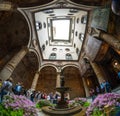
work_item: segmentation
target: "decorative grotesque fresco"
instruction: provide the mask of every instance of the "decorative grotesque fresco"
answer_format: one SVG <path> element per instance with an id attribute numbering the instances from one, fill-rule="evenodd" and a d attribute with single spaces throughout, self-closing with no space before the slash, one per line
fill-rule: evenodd
<path id="1" fill-rule="evenodd" d="M 100 29 L 104 31 L 107 31 L 108 23 L 109 20 L 110 8 L 108 7 L 104 8 L 97 8 L 93 10 L 92 22 L 91 25 L 92 27 Z"/>

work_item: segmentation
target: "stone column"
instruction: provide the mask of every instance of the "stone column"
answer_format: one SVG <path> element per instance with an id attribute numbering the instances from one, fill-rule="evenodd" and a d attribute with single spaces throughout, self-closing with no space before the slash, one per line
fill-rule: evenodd
<path id="1" fill-rule="evenodd" d="M 100 34 L 100 38 L 102 39 L 114 48 L 118 50 L 120 50 L 120 40 L 109 34 L 102 32 Z"/>
<path id="2" fill-rule="evenodd" d="M 0 74 L 0 79 L 2 79 L 2 81 L 3 81 L 9 78 L 18 64 L 23 58 L 27 53 L 28 52 L 28 48 L 26 47 L 27 48 L 22 48 L 13 58 L 9 61 L 1 71 Z"/>
<path id="3" fill-rule="evenodd" d="M 60 87 L 60 72 L 57 72 L 56 85 L 56 87 Z"/>
<path id="4" fill-rule="evenodd" d="M 99 84 L 102 82 L 104 81 L 102 80 L 106 80 L 105 79 L 104 75 L 100 68 L 98 64 L 91 62 L 90 63 L 97 77 Z"/>
<path id="5" fill-rule="evenodd" d="M 90 96 L 89 91 L 89 89 L 87 85 L 86 81 L 84 77 L 82 77 L 82 79 L 85 91 L 86 97 L 89 97 Z"/>
<path id="6" fill-rule="evenodd" d="M 36 88 L 39 76 L 39 72 L 36 72 L 31 86 L 31 90 L 35 90 Z"/>
<path id="7" fill-rule="evenodd" d="M 115 37 L 112 35 L 104 32 L 95 28 L 89 28 L 89 32 L 88 33 L 92 36 L 96 38 L 102 39 L 104 41 L 114 48 L 119 51 L 120 49 L 120 40 Z"/>
<path id="8" fill-rule="evenodd" d="M 7 2 L 3 1 L 5 2 L 0 2 L 0 11 L 9 11 L 13 10 L 13 6 L 11 2 Z"/>

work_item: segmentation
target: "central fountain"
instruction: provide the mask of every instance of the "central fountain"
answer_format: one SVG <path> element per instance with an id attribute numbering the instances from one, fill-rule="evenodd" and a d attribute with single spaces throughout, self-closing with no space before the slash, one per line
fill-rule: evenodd
<path id="1" fill-rule="evenodd" d="M 57 91 L 61 94 L 61 97 L 60 102 L 59 100 L 56 106 L 56 108 L 61 109 L 63 109 L 68 108 L 68 104 L 65 99 L 64 96 L 66 92 L 70 90 L 70 88 L 68 87 L 64 87 L 65 81 L 64 80 L 64 76 L 61 76 L 61 80 L 60 83 L 61 87 L 57 87 L 56 90 Z"/>
<path id="2" fill-rule="evenodd" d="M 60 82 L 60 87 L 57 87 L 55 90 L 61 94 L 61 98 L 57 103 L 55 107 L 53 107 L 47 106 L 42 108 L 42 111 L 45 113 L 50 115 L 51 116 L 70 116 L 77 113 L 81 111 L 83 109 L 79 106 L 75 106 L 69 107 L 67 102 L 64 96 L 66 92 L 70 90 L 70 88 L 68 87 L 63 86 L 65 85 L 64 76 L 63 76 L 61 71 Z"/>

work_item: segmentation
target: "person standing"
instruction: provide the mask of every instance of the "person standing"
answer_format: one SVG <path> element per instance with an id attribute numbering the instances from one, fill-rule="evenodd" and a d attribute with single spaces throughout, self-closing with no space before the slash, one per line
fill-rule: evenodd
<path id="1" fill-rule="evenodd" d="M 120 70 L 118 73 L 118 77 L 120 80 Z"/>
<path id="2" fill-rule="evenodd" d="M 11 78 L 7 79 L 7 80 L 3 82 L 1 89 L 1 103 L 3 100 L 4 95 L 11 94 L 12 92 L 12 86 L 13 86 L 12 82 L 12 78 Z"/>
<path id="3" fill-rule="evenodd" d="M 22 87 L 20 82 L 18 82 L 15 86 L 14 91 L 16 92 L 13 92 L 17 95 L 20 95 L 22 90 Z"/>
<path id="4" fill-rule="evenodd" d="M 110 92 L 111 92 L 111 87 L 109 82 L 107 81 L 106 80 L 105 89 L 107 93 Z"/>
<path id="5" fill-rule="evenodd" d="M 96 88 L 96 95 L 100 94 L 100 89 L 97 85 Z"/>
<path id="6" fill-rule="evenodd" d="M 93 88 L 92 89 L 91 87 L 89 92 L 92 99 L 93 102 L 95 98 L 95 92 Z"/>
<path id="7" fill-rule="evenodd" d="M 2 84 L 2 80 L 0 78 L 0 104 L 1 102 L 1 92 Z"/>
<path id="8" fill-rule="evenodd" d="M 103 93 L 105 93 L 106 89 L 105 87 L 106 83 L 106 81 L 104 79 L 103 81 L 100 85 L 101 91 Z"/>

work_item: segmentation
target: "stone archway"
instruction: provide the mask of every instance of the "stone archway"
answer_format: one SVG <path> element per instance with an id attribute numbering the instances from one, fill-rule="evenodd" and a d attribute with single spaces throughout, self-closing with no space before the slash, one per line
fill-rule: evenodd
<path id="1" fill-rule="evenodd" d="M 27 46 L 29 41 L 29 30 L 27 22 L 23 15 L 19 12 L 15 11 L 17 12 L 7 11 L 0 11 L 0 28 L 1 26 L 0 31 L 0 70 L 4 67 L 7 62 L 9 62 L 10 59 L 17 53 L 21 50 L 23 46 Z"/>
<path id="2" fill-rule="evenodd" d="M 12 77 L 14 81 L 13 83 L 15 84 L 19 82 L 21 82 L 26 89 L 30 89 L 34 76 L 39 67 L 38 62 L 38 60 L 36 54 L 33 52 L 29 52 L 29 53 L 25 55 L 25 56 L 17 66 L 11 76 Z"/>
<path id="3" fill-rule="evenodd" d="M 86 97 L 85 96 L 84 88 L 81 76 L 78 68 L 71 66 L 67 66 L 69 67 L 65 67 L 63 70 L 63 74 L 65 79 L 65 86 L 72 88 L 71 89 L 70 93 L 69 91 L 70 95 L 71 100 L 72 99 L 76 97 L 80 97 L 78 96 L 82 97 Z"/>
<path id="4" fill-rule="evenodd" d="M 40 73 L 37 85 L 36 90 L 43 92 L 50 93 L 50 92 L 54 92 L 55 90 L 56 85 L 56 81 L 57 73 L 55 68 L 51 66 L 47 66 L 43 67 L 40 71 Z"/>

